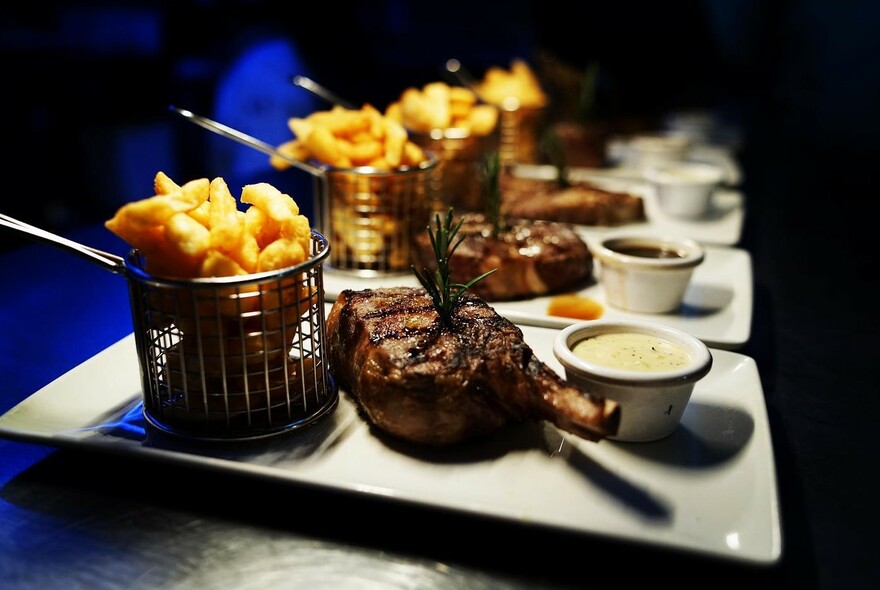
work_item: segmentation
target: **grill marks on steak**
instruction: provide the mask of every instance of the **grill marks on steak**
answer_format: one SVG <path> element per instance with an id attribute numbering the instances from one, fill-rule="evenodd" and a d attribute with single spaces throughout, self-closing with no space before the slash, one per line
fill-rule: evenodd
<path id="1" fill-rule="evenodd" d="M 559 222 L 510 218 L 506 220 L 506 225 L 496 238 L 492 235 L 493 225 L 484 214 L 468 213 L 458 217 L 463 223 L 456 237 L 463 239 L 450 258 L 451 277 L 454 282 L 463 283 L 492 269 L 497 271 L 470 287 L 470 292 L 487 301 L 504 301 L 529 298 L 558 292 L 581 285 L 592 278 L 593 259 L 588 247 L 570 224 Z M 436 258 L 428 234 L 417 235 L 417 251 L 422 265 L 432 270 L 436 267 Z"/>
<path id="2" fill-rule="evenodd" d="M 398 287 L 342 292 L 329 313 L 326 324 L 329 366 L 340 387 L 352 394 L 371 423 L 394 436 L 412 442 L 440 447 L 485 435 L 512 421 L 546 420 L 567 431 L 590 440 L 598 440 L 616 432 L 620 411 L 614 402 L 594 397 L 567 384 L 559 375 L 536 357 L 516 325 L 499 315 L 484 300 L 466 292 L 448 324 L 441 322 L 428 294 L 421 288 Z"/>

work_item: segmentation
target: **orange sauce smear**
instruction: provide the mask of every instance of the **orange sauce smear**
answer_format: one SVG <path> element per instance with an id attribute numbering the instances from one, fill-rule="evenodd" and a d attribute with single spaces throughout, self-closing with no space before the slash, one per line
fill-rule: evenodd
<path id="1" fill-rule="evenodd" d="M 547 312 L 551 316 L 567 317 L 588 320 L 598 319 L 604 314 L 604 307 L 596 301 L 590 298 L 575 294 L 563 294 L 552 297 L 548 305 Z"/>

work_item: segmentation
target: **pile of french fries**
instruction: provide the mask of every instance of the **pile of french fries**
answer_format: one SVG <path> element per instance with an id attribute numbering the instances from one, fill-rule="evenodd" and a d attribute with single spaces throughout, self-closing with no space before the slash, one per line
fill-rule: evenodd
<path id="1" fill-rule="evenodd" d="M 495 105 L 479 103 L 476 93 L 465 87 L 451 86 L 441 81 L 426 84 L 421 89 L 410 87 L 404 90 L 398 100 L 391 103 L 386 110 L 386 115 L 398 121 L 408 130 L 419 133 L 428 133 L 433 130 L 461 129 L 478 136 L 484 136 L 493 132 L 496 127 L 498 119 L 498 110 Z"/>
<path id="2" fill-rule="evenodd" d="M 277 146 L 277 151 L 287 157 L 306 162 L 313 160 L 331 167 L 344 169 L 363 166 L 383 170 L 390 170 L 402 167 L 415 167 L 429 159 L 422 148 L 410 141 L 406 130 L 398 120 L 387 116 L 371 105 L 366 104 L 359 109 L 347 109 L 338 105 L 328 110 L 314 112 L 305 117 L 295 117 L 288 119 L 288 126 L 296 138 Z M 285 159 L 274 155 L 270 157 L 270 164 L 279 171 L 293 165 Z"/>
<path id="3" fill-rule="evenodd" d="M 480 97 L 486 101 L 501 106 L 511 99 L 518 101 L 518 106 L 526 108 L 537 108 L 545 106 L 548 100 L 537 76 L 527 62 L 521 59 L 513 59 L 509 69 L 498 66 L 489 67 L 477 87 Z"/>
<path id="4" fill-rule="evenodd" d="M 183 278 L 234 276 L 279 269 L 302 263 L 309 257 L 311 230 L 307 217 L 300 214 L 298 205 L 292 198 L 268 183 L 247 184 L 241 191 L 241 202 L 250 206 L 242 211 L 223 178 L 200 178 L 179 185 L 161 170 L 154 177 L 155 196 L 125 204 L 104 224 L 108 229 L 145 255 L 145 271 L 156 276 Z"/>

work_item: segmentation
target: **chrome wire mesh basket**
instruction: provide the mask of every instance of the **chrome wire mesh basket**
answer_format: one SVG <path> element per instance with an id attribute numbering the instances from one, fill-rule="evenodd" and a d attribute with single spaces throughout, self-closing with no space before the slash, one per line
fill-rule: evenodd
<path id="1" fill-rule="evenodd" d="M 439 162 L 432 172 L 430 180 L 433 194 L 432 213 L 439 213 L 444 216 L 450 207 L 458 211 L 485 211 L 486 205 L 485 190 L 481 170 L 482 164 L 487 156 L 498 149 L 498 132 L 486 135 L 474 135 L 466 129 L 448 128 L 432 130 L 428 133 L 410 133 L 411 140 L 423 149 L 439 155 Z"/>
<path id="2" fill-rule="evenodd" d="M 546 107 L 530 107 L 503 105 L 500 112 L 499 124 L 500 128 L 500 137 L 499 154 L 502 164 L 530 164 L 537 163 L 539 159 L 539 147 L 540 137 L 543 129 Z"/>
<path id="3" fill-rule="evenodd" d="M 312 230 L 310 258 L 295 267 L 246 276 L 173 280 L 154 277 L 144 271 L 144 258 L 133 250 L 126 260 L 135 336 L 144 392 L 144 416 L 149 423 L 162 431 L 190 438 L 208 440 L 262 438 L 309 424 L 330 413 L 338 404 L 338 393 L 325 361 L 325 312 L 322 268 L 331 251 L 327 238 Z"/>
<path id="4" fill-rule="evenodd" d="M 415 259 L 415 236 L 427 228 L 434 195 L 430 177 L 439 160 L 433 155 L 429 160 L 417 167 L 383 170 L 366 167 L 347 169 L 328 168 L 322 176 L 315 178 L 315 207 L 321 230 L 333 244 L 328 265 L 334 269 L 362 276 L 378 276 L 410 272 L 410 266 Z"/>

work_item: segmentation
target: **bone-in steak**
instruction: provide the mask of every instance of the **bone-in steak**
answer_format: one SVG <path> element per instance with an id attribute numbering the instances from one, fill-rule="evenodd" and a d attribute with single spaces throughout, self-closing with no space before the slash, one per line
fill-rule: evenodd
<path id="1" fill-rule="evenodd" d="M 604 189 L 590 182 L 577 182 L 566 188 L 560 188 L 556 181 L 519 177 L 507 174 L 501 177 L 502 195 L 502 212 L 508 216 L 524 218 L 566 222 L 579 225 L 598 226 L 615 226 L 646 221 L 643 199 L 639 196 L 627 192 Z"/>
<path id="2" fill-rule="evenodd" d="M 462 225 L 457 236 L 463 239 L 450 258 L 451 277 L 454 282 L 463 283 L 490 270 L 496 271 L 472 286 L 470 292 L 488 301 L 504 301 L 530 298 L 559 292 L 569 288 L 577 288 L 592 280 L 593 259 L 587 245 L 570 224 L 558 222 L 508 218 L 498 235 L 493 235 L 493 225 L 484 214 L 466 213 L 461 216 Z M 423 267 L 433 270 L 436 265 L 436 257 L 427 232 L 416 236 L 418 258 Z"/>
<path id="3" fill-rule="evenodd" d="M 616 432 L 620 410 L 614 401 L 597 398 L 570 385 L 535 355 L 517 326 L 501 316 L 481 298 L 465 292 L 448 322 L 442 322 L 427 292 L 421 288 L 395 287 L 342 292 L 328 315 L 326 324 L 329 367 L 340 387 L 351 394 L 372 424 L 396 437 L 420 444 L 443 446 L 486 435 L 513 421 L 546 420 L 562 429 L 589 440 L 599 440 Z"/>

